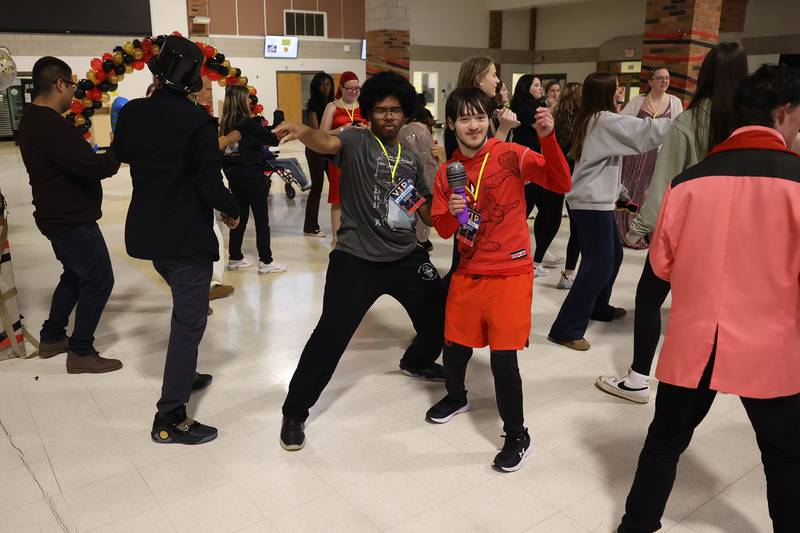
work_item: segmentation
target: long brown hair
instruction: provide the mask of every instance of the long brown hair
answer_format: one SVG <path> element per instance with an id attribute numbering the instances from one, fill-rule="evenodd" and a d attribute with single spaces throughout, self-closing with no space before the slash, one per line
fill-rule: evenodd
<path id="1" fill-rule="evenodd" d="M 704 133 L 708 151 L 727 138 L 734 131 L 735 115 L 734 97 L 737 89 L 748 74 L 747 56 L 742 46 L 734 42 L 721 42 L 712 48 L 705 57 L 699 72 L 696 91 L 687 109 L 692 109 L 699 106 L 706 99 L 710 100 L 710 118 L 708 132 L 700 131 L 700 121 L 695 121 L 695 134 L 699 141 Z"/>
<path id="2" fill-rule="evenodd" d="M 591 126 L 590 121 L 596 121 L 599 113 L 605 111 L 616 113 L 616 109 L 614 99 L 617 88 L 617 78 L 615 74 L 608 72 L 595 72 L 587 76 L 583 84 L 580 109 L 577 116 L 573 133 L 572 145 L 569 155 L 573 160 L 578 161 L 582 153 L 583 146 L 586 135 Z"/>
<path id="3" fill-rule="evenodd" d="M 485 56 L 472 56 L 462 61 L 459 71 L 456 88 L 479 87 L 481 78 L 486 75 L 494 61 L 491 57 Z"/>
<path id="4" fill-rule="evenodd" d="M 237 128 L 242 121 L 250 117 L 250 111 L 248 103 L 249 90 L 244 86 L 234 85 L 226 86 L 222 116 L 220 122 L 220 135 L 226 135 Z"/>
<path id="5" fill-rule="evenodd" d="M 554 107 L 553 114 L 555 124 L 554 129 L 558 142 L 562 148 L 567 148 L 572 141 L 574 128 L 580 108 L 582 95 L 582 83 L 572 82 L 566 84 L 563 89 L 559 99 Z"/>

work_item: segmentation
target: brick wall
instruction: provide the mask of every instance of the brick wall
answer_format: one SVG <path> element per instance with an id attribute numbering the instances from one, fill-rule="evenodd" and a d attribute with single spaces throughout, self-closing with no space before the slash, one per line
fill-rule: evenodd
<path id="1" fill-rule="evenodd" d="M 720 27 L 719 31 L 725 33 L 740 33 L 744 31 L 745 20 L 748 2 L 748 0 L 722 0 L 721 16 L 720 21 Z"/>
<path id="2" fill-rule="evenodd" d="M 409 54 L 410 34 L 409 30 L 397 30 L 388 29 L 384 30 L 366 31 L 367 49 L 366 72 L 368 76 L 386 70 L 391 70 L 409 78 L 410 58 Z"/>
<path id="3" fill-rule="evenodd" d="M 642 63 L 641 82 L 643 90 L 653 70 L 665 66 L 671 73 L 671 87 L 669 92 L 683 99 L 686 104 L 693 96 L 700 67 L 707 51 L 719 41 L 721 4 L 724 0 L 648 0 L 645 18 L 645 29 L 642 52 Z"/>

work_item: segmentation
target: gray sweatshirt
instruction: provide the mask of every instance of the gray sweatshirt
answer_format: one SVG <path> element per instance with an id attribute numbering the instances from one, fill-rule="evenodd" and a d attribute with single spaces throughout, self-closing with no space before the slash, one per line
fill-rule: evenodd
<path id="1" fill-rule="evenodd" d="M 621 184 L 622 157 L 644 153 L 656 148 L 660 145 L 671 125 L 671 118 L 639 118 L 603 111 L 590 120 L 581 155 L 574 168 L 572 179 L 572 189 L 566 196 L 570 209 L 579 210 L 614 211 L 616 201 L 624 189 Z"/>

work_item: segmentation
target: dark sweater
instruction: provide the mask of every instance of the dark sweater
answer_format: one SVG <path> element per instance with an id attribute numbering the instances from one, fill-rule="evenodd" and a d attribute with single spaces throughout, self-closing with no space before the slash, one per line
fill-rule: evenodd
<path id="1" fill-rule="evenodd" d="M 258 171 L 258 175 L 260 176 L 264 166 L 264 156 L 262 153 L 262 146 L 277 146 L 279 143 L 277 137 L 272 133 L 271 128 L 263 126 L 263 120 L 259 117 L 252 117 L 244 120 L 238 124 L 236 128 L 241 133 L 241 139 L 239 142 L 238 151 L 224 157 L 223 163 L 226 173 L 230 167 L 255 167 Z"/>
<path id="2" fill-rule="evenodd" d="M 218 244 L 212 226 L 214 208 L 236 219 L 239 215 L 239 209 L 233 196 L 223 183 L 221 171 L 222 154 L 218 147 L 217 121 L 182 95 L 166 89 L 158 89 L 151 97 L 132 100 L 120 112 L 114 139 L 114 147 L 121 161 L 130 163 L 133 188 L 125 229 L 125 240 L 128 254 L 139 259 L 172 259 L 207 256 L 218 258 Z"/>
<path id="3" fill-rule="evenodd" d="M 520 125 L 513 131 L 513 142 L 527 147 L 534 151 L 541 153 L 541 147 L 539 138 L 533 126 L 536 115 L 536 109 L 539 105 L 539 102 L 533 105 L 523 102 L 513 110 L 516 114 Z"/>
<path id="4" fill-rule="evenodd" d="M 24 163 L 29 175 L 35 209 L 34 216 L 38 228 L 45 236 L 54 235 L 76 226 L 94 223 L 101 218 L 102 188 L 100 181 L 115 174 L 120 165 L 112 149 L 105 154 L 95 154 L 92 148 L 83 138 L 79 131 L 52 108 L 31 104 L 26 106 L 19 127 L 18 140 Z"/>

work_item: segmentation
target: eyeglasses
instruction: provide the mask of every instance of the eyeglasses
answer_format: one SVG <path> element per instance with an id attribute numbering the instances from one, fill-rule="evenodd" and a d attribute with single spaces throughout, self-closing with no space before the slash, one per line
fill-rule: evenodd
<path id="1" fill-rule="evenodd" d="M 71 86 L 74 92 L 76 85 L 77 87 L 77 83 L 73 82 L 73 81 L 61 78 L 54 80 L 52 83 L 57 84 L 59 80 L 66 84 Z"/>
<path id="2" fill-rule="evenodd" d="M 345 87 L 344 90 L 350 93 L 356 93 L 360 92 L 361 88 L 359 87 Z"/>
<path id="3" fill-rule="evenodd" d="M 395 107 L 393 108 L 374 108 L 372 112 L 373 115 L 379 118 L 385 117 L 389 115 L 398 116 L 403 114 L 403 109 L 399 107 Z"/>
<path id="4" fill-rule="evenodd" d="M 657 81 L 669 81 L 671 77 L 667 76 L 655 76 L 650 79 Z"/>

